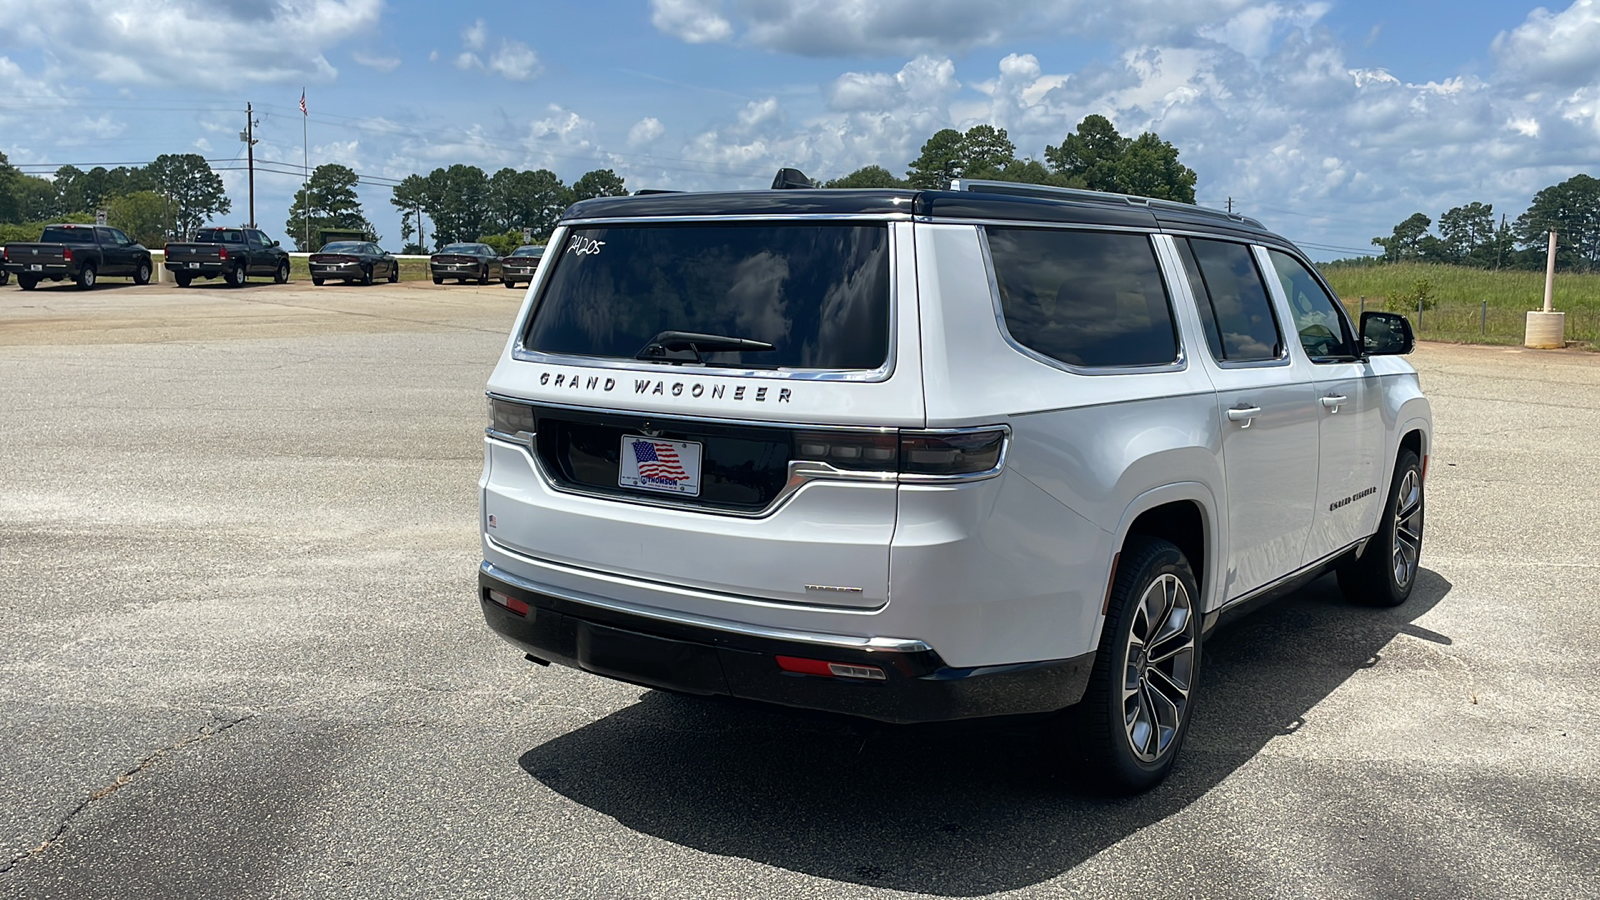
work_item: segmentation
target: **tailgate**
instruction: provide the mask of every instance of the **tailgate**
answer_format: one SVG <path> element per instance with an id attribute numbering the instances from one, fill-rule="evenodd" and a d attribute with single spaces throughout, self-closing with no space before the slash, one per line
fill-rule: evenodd
<path id="1" fill-rule="evenodd" d="M 203 244 L 168 244 L 167 249 L 167 261 L 172 262 L 220 262 L 220 257 L 218 245 Z"/>
<path id="2" fill-rule="evenodd" d="M 6 259 L 15 264 L 25 264 L 60 265 L 64 264 L 63 246 L 58 244 L 48 244 L 32 243 L 30 244 L 10 244 L 6 246 Z"/>

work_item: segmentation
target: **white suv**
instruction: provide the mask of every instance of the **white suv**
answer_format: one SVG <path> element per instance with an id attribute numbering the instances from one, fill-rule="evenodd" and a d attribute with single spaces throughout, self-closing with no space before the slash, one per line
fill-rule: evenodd
<path id="1" fill-rule="evenodd" d="M 1300 251 L 1248 218 L 1137 197 L 960 181 L 950 190 L 783 190 L 598 198 L 572 206 L 554 235 L 490 383 L 481 502 L 480 597 L 489 626 L 530 656 L 642 685 L 692 694 L 723 695 L 899 722 L 1061 712 L 1083 764 L 1108 791 L 1139 791 L 1166 775 L 1186 733 L 1205 635 L 1223 615 L 1334 569 L 1351 598 L 1380 605 L 1404 602 L 1418 574 L 1431 412 L 1405 354 L 1414 342 L 1404 317 L 1367 312 L 1358 330 Z"/>

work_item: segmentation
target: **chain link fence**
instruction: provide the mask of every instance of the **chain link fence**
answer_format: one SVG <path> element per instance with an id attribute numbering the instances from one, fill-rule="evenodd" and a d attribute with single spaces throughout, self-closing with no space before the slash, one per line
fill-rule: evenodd
<path id="1" fill-rule="evenodd" d="M 1430 300 L 1426 308 L 1404 310 L 1419 340 L 1521 345 L 1525 337 L 1526 311 L 1494 307 L 1486 302 L 1478 303 L 1441 300 Z M 1578 342 L 1600 350 L 1600 309 L 1565 310 L 1566 339 L 1569 343 Z M 1366 298 L 1344 299 L 1345 305 L 1353 320 L 1359 321 L 1360 313 L 1367 310 L 1384 311 L 1393 309 L 1380 299 L 1369 303 Z"/>

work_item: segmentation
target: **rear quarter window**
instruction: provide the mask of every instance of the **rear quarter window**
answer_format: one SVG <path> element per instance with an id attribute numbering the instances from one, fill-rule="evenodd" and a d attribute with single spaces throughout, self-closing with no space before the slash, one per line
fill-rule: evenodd
<path id="1" fill-rule="evenodd" d="M 1092 368 L 1166 365 L 1178 360 L 1179 346 L 1168 294 L 1148 235 L 1032 228 L 991 227 L 986 228 L 1005 325 L 1013 340 L 1032 351 L 1071 366 Z"/>

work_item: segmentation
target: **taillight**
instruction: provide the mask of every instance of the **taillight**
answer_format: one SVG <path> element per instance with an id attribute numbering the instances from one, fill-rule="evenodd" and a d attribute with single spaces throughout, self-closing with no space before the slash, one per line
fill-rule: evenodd
<path id="1" fill-rule="evenodd" d="M 488 398 L 489 430 L 506 437 L 523 439 L 537 432 L 533 407 L 491 396 Z"/>
<path id="2" fill-rule="evenodd" d="M 826 463 L 838 469 L 895 473 L 913 480 L 970 477 L 996 473 L 999 469 L 1008 432 L 1003 426 L 945 431 L 904 430 L 885 432 L 799 432 L 794 439 L 793 459 Z"/>
<path id="3" fill-rule="evenodd" d="M 228 253 L 225 247 L 219 247 L 219 258 L 225 261 L 228 257 Z"/>
<path id="4" fill-rule="evenodd" d="M 73 259 L 73 254 L 71 248 L 63 248 L 63 262 L 71 262 Z"/>
<path id="5" fill-rule="evenodd" d="M 876 666 L 837 662 L 779 655 L 775 657 L 778 668 L 782 671 L 796 674 L 853 679 L 871 681 L 886 681 L 886 675 L 884 670 Z"/>
<path id="6" fill-rule="evenodd" d="M 520 599 L 492 589 L 487 592 L 490 600 L 496 604 L 520 616 L 527 616 L 531 610 L 530 605 Z"/>
<path id="7" fill-rule="evenodd" d="M 1002 428 L 950 432 L 901 432 L 901 474 L 925 476 L 957 476 L 981 474 L 997 471 L 1000 465 L 1007 432 Z"/>

